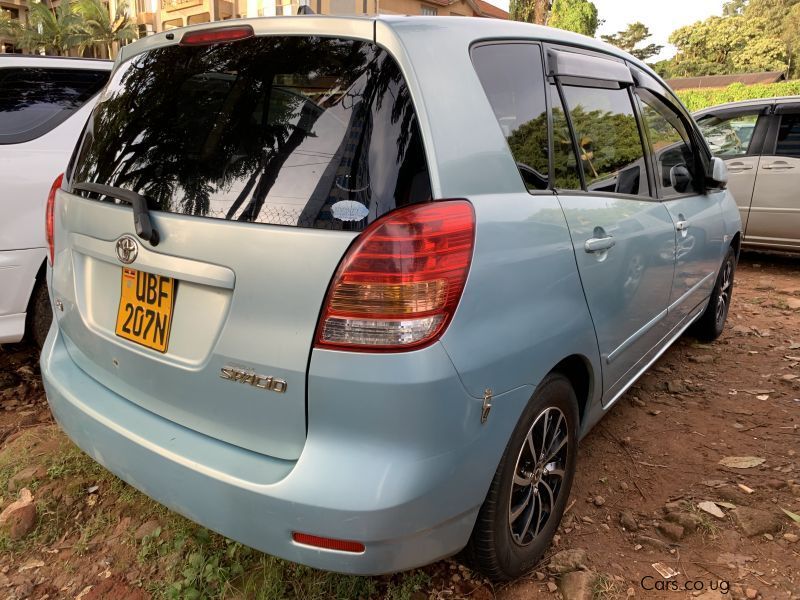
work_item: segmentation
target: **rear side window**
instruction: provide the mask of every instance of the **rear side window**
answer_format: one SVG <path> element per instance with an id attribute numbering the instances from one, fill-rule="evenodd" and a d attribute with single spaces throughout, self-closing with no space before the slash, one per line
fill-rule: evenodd
<path id="1" fill-rule="evenodd" d="M 787 114 L 781 116 L 781 120 L 779 129 L 775 154 L 781 156 L 800 157 L 800 114 Z"/>
<path id="2" fill-rule="evenodd" d="M 472 56 L 474 67 L 510 148 L 526 187 L 529 191 L 547 189 L 549 176 L 548 132 L 544 77 L 542 67 L 541 49 L 537 44 L 495 44 L 480 46 L 473 49 Z"/>
<path id="3" fill-rule="evenodd" d="M 579 168 L 572 141 L 571 133 L 563 105 L 556 85 L 550 83 L 550 91 L 552 103 L 553 137 L 553 154 L 554 188 L 566 190 L 578 190 L 582 188 Z"/>
<path id="4" fill-rule="evenodd" d="M 0 144 L 11 144 L 27 142 L 46 134 L 68 118 L 100 90 L 107 81 L 109 73 L 105 71 L 56 68 L 38 68 L 13 67 L 0 69 Z"/>
<path id="5" fill-rule="evenodd" d="M 669 105 L 647 90 L 641 89 L 636 91 L 641 103 L 644 125 L 654 159 L 656 170 L 656 183 L 662 196 L 669 196 L 702 189 L 702 169 L 697 167 L 699 162 L 690 136 L 682 119 Z"/>
<path id="6" fill-rule="evenodd" d="M 194 216 L 310 228 L 358 230 L 395 207 L 431 200 L 430 181 L 417 119 L 409 92 L 397 64 L 385 51 L 366 41 L 294 36 L 290 37 L 256 37 L 236 42 L 203 46 L 171 46 L 155 49 L 134 58 L 117 72 L 94 111 L 77 154 L 71 181 L 100 183 L 134 191 L 147 197 L 152 209 Z"/>
<path id="7" fill-rule="evenodd" d="M 758 112 L 730 116 L 720 117 L 711 115 L 700 118 L 697 122 L 703 135 L 708 143 L 712 153 L 717 156 L 728 158 L 748 155 L 755 129 L 759 116 Z"/>
<path id="8" fill-rule="evenodd" d="M 650 196 L 642 141 L 629 95 L 627 89 L 616 89 L 564 86 L 563 91 L 568 109 L 586 185 L 588 191 Z"/>

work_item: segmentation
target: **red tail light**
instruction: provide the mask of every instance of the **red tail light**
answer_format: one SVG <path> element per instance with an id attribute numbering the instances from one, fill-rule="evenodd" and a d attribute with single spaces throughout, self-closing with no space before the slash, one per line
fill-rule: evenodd
<path id="1" fill-rule="evenodd" d="M 239 25 L 241 26 L 220 27 L 185 33 L 180 40 L 179 45 L 186 46 L 206 45 L 223 42 L 231 42 L 249 38 L 254 36 L 254 29 L 249 25 Z"/>
<path id="2" fill-rule="evenodd" d="M 345 256 L 334 277 L 325 302 L 317 334 L 316 346 L 353 351 L 399 351 L 419 348 L 434 342 L 442 334 L 454 313 L 465 285 L 473 252 L 475 221 L 471 204 L 462 199 L 410 206 L 390 213 L 370 225 L 360 236 Z"/>
<path id="3" fill-rule="evenodd" d="M 56 177 L 51 187 L 47 200 L 45 219 L 46 233 L 47 242 L 49 250 L 49 261 L 52 266 L 54 259 L 54 222 L 55 200 L 56 192 L 61 187 L 64 175 L 63 173 Z"/>

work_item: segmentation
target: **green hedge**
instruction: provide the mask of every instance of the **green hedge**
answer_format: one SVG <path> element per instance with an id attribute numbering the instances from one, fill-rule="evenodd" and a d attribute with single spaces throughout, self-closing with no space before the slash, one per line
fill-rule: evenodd
<path id="1" fill-rule="evenodd" d="M 681 90 L 675 92 L 690 111 L 695 111 L 710 106 L 737 101 L 770 97 L 800 95 L 800 80 L 794 80 L 770 84 L 745 85 L 741 83 L 734 83 L 725 88 Z"/>

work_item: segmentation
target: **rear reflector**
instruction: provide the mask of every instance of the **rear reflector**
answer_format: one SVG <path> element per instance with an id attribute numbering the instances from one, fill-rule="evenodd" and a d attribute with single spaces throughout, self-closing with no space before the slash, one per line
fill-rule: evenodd
<path id="1" fill-rule="evenodd" d="M 54 259 L 54 223 L 55 201 L 55 196 L 57 191 L 62 185 L 64 174 L 62 173 L 56 177 L 49 192 L 47 200 L 45 219 L 46 237 L 49 253 L 49 261 L 52 266 Z"/>
<path id="2" fill-rule="evenodd" d="M 468 275 L 473 249 L 475 224 L 472 205 L 464 200 L 450 200 L 409 206 L 390 213 L 372 223 L 357 239 L 345 256 L 333 280 L 324 305 L 317 335 L 317 346 L 355 351 L 399 351 L 418 348 L 434 342 L 444 331 L 458 304 Z"/>
<path id="3" fill-rule="evenodd" d="M 254 36 L 254 29 L 249 25 L 242 25 L 238 26 L 221 27 L 189 32 L 185 33 L 181 39 L 178 45 L 189 46 L 205 45 L 217 43 L 236 41 L 249 38 Z"/>
<path id="4" fill-rule="evenodd" d="M 304 533 L 293 532 L 292 539 L 297 543 L 320 548 L 339 551 L 355 553 L 362 553 L 366 550 L 364 544 L 356 541 L 340 540 L 322 537 Z"/>

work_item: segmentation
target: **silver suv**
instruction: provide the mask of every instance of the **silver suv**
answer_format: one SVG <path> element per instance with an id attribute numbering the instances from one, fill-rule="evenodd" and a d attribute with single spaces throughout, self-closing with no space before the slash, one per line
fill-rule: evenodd
<path id="1" fill-rule="evenodd" d="M 743 227 L 743 247 L 800 252 L 800 96 L 789 97 L 746 101 L 721 105 L 701 110 L 694 115 L 714 154 L 726 161 L 729 174 L 729 187 L 740 210 Z"/>

